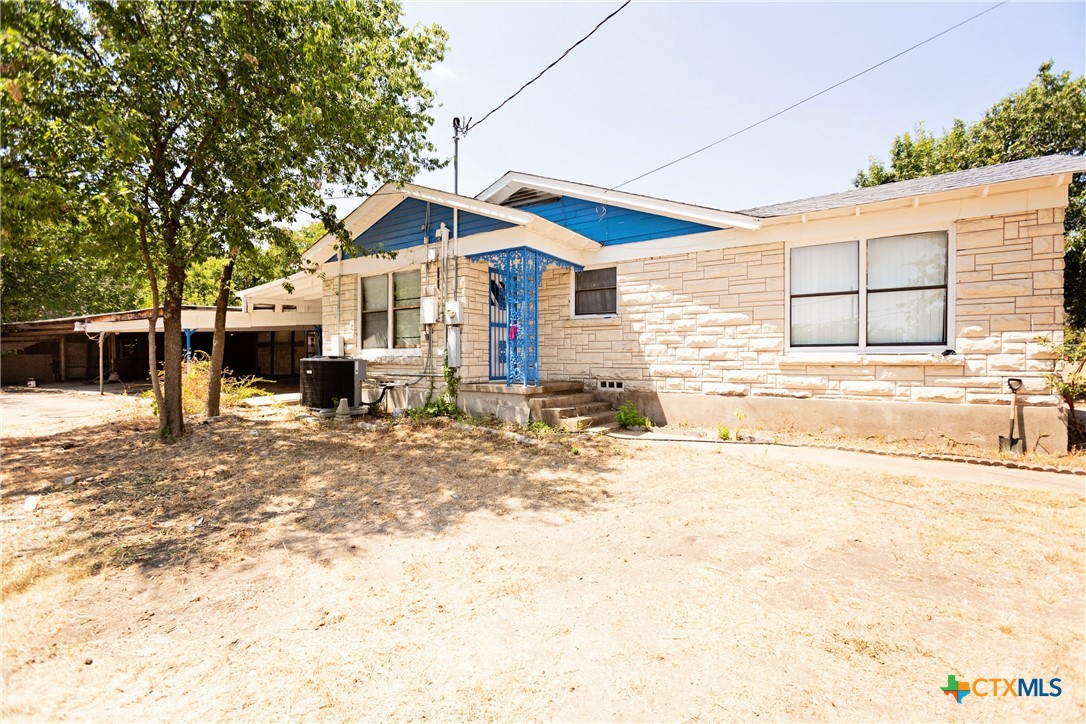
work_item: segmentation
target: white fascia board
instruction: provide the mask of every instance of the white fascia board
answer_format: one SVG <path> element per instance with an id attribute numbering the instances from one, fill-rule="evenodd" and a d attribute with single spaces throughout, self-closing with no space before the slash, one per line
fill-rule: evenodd
<path id="1" fill-rule="evenodd" d="M 525 226 L 538 216 L 529 213 L 475 199 L 412 184 L 406 184 L 399 189 L 406 195 L 417 199 L 439 204 L 520 226 Z"/>
<path id="2" fill-rule="evenodd" d="M 517 226 L 483 234 L 476 234 L 459 240 L 458 256 L 463 257 L 499 250 L 527 246 L 577 264 L 583 265 L 590 262 L 596 252 L 590 249 L 574 248 L 548 234 L 541 234 L 528 227 Z M 338 273 L 366 276 L 417 268 L 425 262 L 425 249 L 420 246 L 398 251 L 394 259 L 379 257 L 358 257 L 326 265 L 325 272 L 331 280 Z"/>
<path id="3" fill-rule="evenodd" d="M 599 203 L 612 204 L 626 208 L 721 228 L 738 228 L 750 230 L 758 229 L 762 223 L 762 219 L 734 212 L 710 209 L 677 202 L 614 191 L 576 183 L 538 177 L 511 171 L 481 193 L 478 198 L 493 203 L 499 203 L 509 197 L 516 189 L 525 186 L 559 195 L 568 195 Z"/>
<path id="4" fill-rule="evenodd" d="M 368 228 L 406 198 L 406 193 L 391 184 L 386 184 L 362 202 L 343 219 L 343 223 L 352 237 L 356 237 Z M 301 255 L 303 260 L 318 264 L 323 263 L 337 241 L 333 234 L 327 233 Z"/>
<path id="5" fill-rule="evenodd" d="M 860 209 L 860 216 L 875 213 L 890 212 L 900 209 L 923 209 L 927 207 L 945 208 L 948 203 L 959 204 L 959 218 L 1021 212 L 1049 208 L 1062 208 L 1067 206 L 1067 187 L 1063 185 L 1053 186 L 1052 181 L 1057 175 L 1022 180 L 1015 180 L 993 184 L 986 184 L 926 194 L 917 194 L 863 204 L 771 217 L 764 219 L 767 227 L 799 223 L 808 223 L 856 216 L 855 210 Z M 989 189 L 987 194 L 981 193 L 984 188 Z"/>
<path id="6" fill-rule="evenodd" d="M 314 276 L 308 272 L 302 271 L 283 278 L 278 279 L 250 288 L 239 290 L 236 293 L 237 296 L 243 298 L 277 290 L 286 293 L 282 288 L 283 283 L 290 283 L 297 289 L 305 284 L 305 279 Z"/>
<path id="7" fill-rule="evenodd" d="M 233 311 L 227 312 L 226 331 L 248 331 L 304 327 L 309 329 L 312 325 L 321 323 L 321 311 L 260 311 L 251 312 Z M 117 321 L 87 322 L 87 332 L 93 334 L 104 332 L 115 333 L 148 332 L 148 323 L 146 319 Z M 184 328 L 207 332 L 214 330 L 215 314 L 214 310 L 182 310 L 182 324 Z M 163 328 L 163 323 L 161 317 L 155 326 L 160 332 Z"/>
<path id="8" fill-rule="evenodd" d="M 530 230 L 539 236 L 548 238 L 565 247 L 578 252 L 592 252 L 602 249 L 603 245 L 556 223 L 547 220 L 537 216 L 526 228 Z"/>

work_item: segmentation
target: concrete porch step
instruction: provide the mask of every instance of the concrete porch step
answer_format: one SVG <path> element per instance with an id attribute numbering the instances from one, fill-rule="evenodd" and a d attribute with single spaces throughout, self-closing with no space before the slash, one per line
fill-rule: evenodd
<path id="1" fill-rule="evenodd" d="M 585 416 L 597 413 L 611 412 L 611 407 L 609 403 L 597 401 L 587 401 L 580 404 L 562 407 L 546 407 L 541 410 L 541 419 L 553 427 L 558 427 L 563 419 Z"/>
<path id="2" fill-rule="evenodd" d="M 534 415 L 538 416 L 542 410 L 550 408 L 564 408 L 597 402 L 595 394 L 578 391 L 577 393 L 557 395 L 551 395 L 528 398 L 529 405 Z"/>
<path id="3" fill-rule="evenodd" d="M 618 427 L 615 410 L 608 410 L 577 416 L 557 419 L 557 428 L 573 431 L 592 431 L 614 429 Z"/>

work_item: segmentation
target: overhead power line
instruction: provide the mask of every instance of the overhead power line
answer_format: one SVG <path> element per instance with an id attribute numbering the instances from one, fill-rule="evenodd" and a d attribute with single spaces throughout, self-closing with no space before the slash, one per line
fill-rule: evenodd
<path id="1" fill-rule="evenodd" d="M 630 4 L 633 0 L 627 0 L 624 3 L 604 18 L 587 34 L 567 49 L 554 61 L 547 66 L 533 78 L 522 85 L 519 89 L 474 123 L 468 122 L 467 126 L 462 129 L 462 134 L 486 121 L 489 117 L 499 110 L 565 58 L 571 52 L 594 34 L 606 23 Z"/>
<path id="2" fill-rule="evenodd" d="M 744 133 L 870 72 L 978 18 L 1008 3 L 1010 0 L 1004 0 L 996 4 L 871 66 L 753 123 L 711 143 L 633 178 L 610 188 L 611 191 L 621 188 L 692 157 Z"/>

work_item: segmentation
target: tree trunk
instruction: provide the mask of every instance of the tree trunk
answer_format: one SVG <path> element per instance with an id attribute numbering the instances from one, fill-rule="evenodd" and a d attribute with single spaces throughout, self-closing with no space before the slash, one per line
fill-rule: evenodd
<path id="1" fill-rule="evenodd" d="M 220 278 L 215 313 L 212 353 L 208 387 L 207 412 L 208 417 L 217 417 L 220 413 L 220 404 L 221 388 L 226 331 L 227 306 L 230 298 L 231 282 L 238 250 L 231 250 L 231 254 L 223 268 Z"/>
<path id="2" fill-rule="evenodd" d="M 149 325 L 148 338 L 148 358 L 151 383 L 159 420 L 159 435 L 164 437 L 167 420 L 157 360 L 157 324 L 160 313 L 160 298 L 158 282 L 150 255 L 146 237 L 146 224 L 141 216 L 139 228 L 141 250 L 152 295 L 151 315 L 148 321 Z"/>
<path id="3" fill-rule="evenodd" d="M 175 260 L 169 260 L 166 266 L 167 274 L 163 308 L 164 354 L 164 388 L 163 392 L 164 404 L 165 426 L 160 419 L 160 434 L 165 439 L 177 439 L 185 434 L 182 395 L 183 355 L 182 303 L 185 274 L 184 267 Z"/>

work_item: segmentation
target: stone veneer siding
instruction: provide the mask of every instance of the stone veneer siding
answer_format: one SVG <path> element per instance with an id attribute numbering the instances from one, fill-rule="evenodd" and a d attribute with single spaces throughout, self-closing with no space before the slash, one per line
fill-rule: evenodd
<path id="1" fill-rule="evenodd" d="M 1023 405 L 1056 405 L 1043 377 L 1053 369 L 1053 356 L 1035 340 L 1041 334 L 1060 336 L 1063 322 L 1063 209 L 1048 209 L 1017 214 L 961 220 L 956 225 L 955 327 L 950 345 L 958 354 L 948 357 L 926 354 L 865 354 L 838 352 L 785 353 L 785 244 L 777 243 L 628 261 L 617 263 L 619 315 L 611 318 L 570 319 L 570 271 L 553 269 L 544 274 L 540 302 L 542 378 L 583 381 L 591 389 L 599 378 L 622 380 L 629 392 L 683 393 L 716 395 L 927 402 L 1006 403 L 1006 377 L 1024 378 Z"/>
<path id="2" fill-rule="evenodd" d="M 459 299 L 464 302 L 465 312 L 462 328 L 461 379 L 467 381 L 486 381 L 489 374 L 488 340 L 489 326 L 488 287 L 488 267 L 484 264 L 472 264 L 462 259 L 459 268 Z M 359 278 L 367 275 L 345 274 L 341 278 L 330 274 L 325 282 L 322 300 L 322 323 L 324 354 L 331 354 L 331 337 L 338 333 L 344 337 L 344 354 L 352 358 L 361 352 L 358 344 Z M 367 375 L 372 378 L 411 379 L 423 370 L 428 346 L 424 341 L 418 355 L 404 356 L 405 350 L 395 350 L 383 355 L 368 351 L 367 356 L 377 355 L 367 363 Z M 430 379 L 413 382 L 410 397 L 394 395 L 394 406 L 416 405 L 423 401 L 430 388 Z M 440 323 L 434 329 L 432 372 L 441 375 L 443 367 L 444 331 Z M 435 390 L 443 390 L 443 380 L 438 376 L 434 381 Z M 441 291 L 432 285 L 423 293 L 439 295 Z M 432 266 L 431 277 L 436 278 Z"/>

